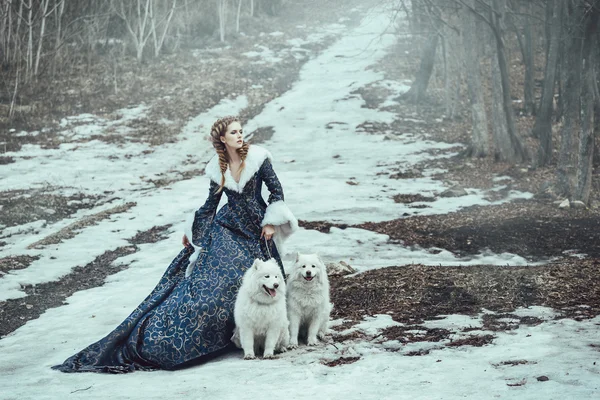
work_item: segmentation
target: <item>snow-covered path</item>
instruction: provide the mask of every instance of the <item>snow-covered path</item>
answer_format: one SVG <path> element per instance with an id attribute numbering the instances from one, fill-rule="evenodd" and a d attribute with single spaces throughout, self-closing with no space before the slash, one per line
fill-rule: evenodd
<path id="1" fill-rule="evenodd" d="M 383 135 L 370 135 L 356 132 L 357 126 L 368 121 L 372 123 L 391 123 L 396 115 L 389 112 L 364 108 L 364 100 L 352 92 L 369 84 L 386 85 L 397 90 L 390 99 L 407 88 L 401 84 L 383 81 L 383 75 L 367 68 L 375 65 L 394 41 L 393 26 L 383 13 L 369 13 L 361 25 L 302 68 L 299 79 L 288 92 L 268 103 L 261 114 L 247 123 L 246 132 L 253 132 L 256 128 L 271 126 L 274 131 L 273 137 L 265 144 L 275 157 L 275 168 L 284 186 L 287 203 L 299 219 L 351 223 L 394 219 L 404 214 L 439 214 L 476 204 L 490 204 L 479 189 L 468 189 L 469 195 L 455 198 L 440 198 L 427 204 L 428 208 L 416 209 L 393 200 L 395 194 L 419 194 L 430 197 L 448 188 L 429 177 L 436 171 L 423 171 L 423 177 L 411 179 L 388 179 L 390 166 L 408 169 L 417 162 L 435 157 L 426 150 L 446 149 L 456 145 L 430 141 L 419 136 L 405 135 L 387 141 Z M 53 151 L 30 145 L 11 155 L 19 161 L 0 170 L 4 188 L 12 190 L 54 185 L 61 194 L 80 192 L 92 194 L 114 191 L 122 199 L 116 203 L 135 202 L 136 206 L 83 230 L 74 238 L 40 249 L 28 249 L 30 245 L 87 215 L 115 206 L 115 202 L 88 210 L 82 210 L 72 217 L 45 227 L 41 221 L 5 230 L 3 240 L 9 244 L 0 249 L 0 255 L 40 255 L 28 268 L 14 271 L 0 279 L 0 301 L 24 296 L 22 285 L 33 285 L 55 280 L 69 273 L 75 266 L 87 264 L 106 251 L 116 249 L 139 231 L 144 231 L 156 225 L 172 224 L 180 232 L 186 216 L 203 203 L 209 182 L 204 175 L 156 189 L 149 179 L 177 178 L 178 174 L 200 167 L 190 161 L 207 162 L 214 152 L 206 139 L 209 127 L 218 116 L 235 113 L 247 106 L 247 99 L 242 95 L 233 101 L 226 100 L 187 123 L 175 142 L 152 148 L 148 144 L 131 142 L 119 146 L 97 140 L 67 143 Z M 328 234 L 303 229 L 289 241 L 287 248 L 303 252 L 316 251 L 328 259 L 348 262 L 358 270 L 417 262 L 435 265 L 497 264 L 526 265 L 528 260 L 509 254 L 497 255 L 486 253 L 467 259 L 458 259 L 446 250 L 436 253 L 412 250 L 387 243 L 387 236 L 357 229 L 334 229 Z M 126 122 L 142 117 L 149 111 L 146 106 L 122 111 L 118 123 L 89 115 L 74 117 L 63 121 L 72 139 L 108 132 L 126 137 L 129 133 Z M 504 201 L 530 194 L 514 192 Z M 47 172 L 44 176 L 39 173 L 40 164 Z M 329 28 L 339 33 L 339 25 Z"/>
<path id="2" fill-rule="evenodd" d="M 130 191 L 135 208 L 86 229 L 73 238 L 44 249 L 41 258 L 26 269 L 0 279 L 0 300 L 21 296 L 20 283 L 42 283 L 66 274 L 75 266 L 91 261 L 96 255 L 123 244 L 125 239 L 154 225 L 175 224 L 169 239 L 142 246 L 140 251 L 117 261 L 129 264 L 129 268 L 108 278 L 105 286 L 78 292 L 69 298 L 67 305 L 52 309 L 0 341 L 0 399 L 111 398 L 184 398 L 241 399 L 273 396 L 294 399 L 399 399 L 508 398 L 533 399 L 594 398 L 598 393 L 598 368 L 589 345 L 600 341 L 596 319 L 579 324 L 569 320 L 553 321 L 550 310 L 523 310 L 550 322 L 509 333 L 499 333 L 493 345 L 480 348 L 439 348 L 422 357 L 407 357 L 387 350 L 393 343 L 351 342 L 289 352 L 276 361 L 243 361 L 236 352 L 197 367 L 175 372 L 136 373 L 122 376 L 83 374 L 62 374 L 49 368 L 109 332 L 146 296 L 179 248 L 181 230 L 185 216 L 203 202 L 209 179 L 200 176 L 159 189 Z M 247 131 L 266 126 L 274 127 L 273 139 L 264 144 L 274 155 L 276 170 L 284 186 L 288 205 L 300 219 L 352 223 L 390 219 L 415 210 L 394 202 L 391 196 L 400 193 L 431 195 L 445 189 L 441 183 L 428 178 L 433 172 L 424 171 L 424 179 L 392 180 L 376 174 L 397 163 L 407 166 L 431 156 L 423 150 L 451 147 L 416 137 L 385 141 L 383 137 L 355 133 L 356 126 L 366 121 L 392 122 L 393 114 L 362 108 L 362 100 L 351 95 L 354 90 L 382 79 L 381 74 L 365 69 L 379 60 L 394 40 L 386 15 L 381 9 L 366 16 L 362 24 L 302 68 L 300 77 L 291 90 L 267 105 L 263 112 L 245 126 Z M 360 270 L 415 261 L 427 263 L 526 263 L 521 257 L 488 255 L 470 260 L 459 260 L 446 251 L 438 254 L 410 250 L 387 243 L 386 236 L 355 229 L 332 229 L 330 234 L 301 230 L 286 244 L 289 250 L 318 251 L 329 261 L 345 260 Z M 209 145 L 184 131 L 180 142 L 163 147 L 160 154 L 135 171 L 161 172 L 183 165 L 192 147 L 194 156 L 206 162 L 210 155 Z M 474 204 L 488 204 L 480 191 L 469 190 L 470 196 L 434 202 L 420 212 L 443 213 Z M 223 103 L 190 124 L 207 127 L 217 115 L 233 114 L 245 105 L 243 97 L 234 102 Z M 368 319 L 362 328 L 368 333 L 395 324 L 388 315 Z M 131 181 L 114 179 L 117 170 L 97 171 L 99 182 L 127 186 Z M 480 326 L 481 319 L 455 315 L 446 321 L 448 325 Z M 9 251 L 20 254 L 33 251 L 24 248 L 49 232 L 42 232 L 28 242 L 12 241 Z M 343 357 L 361 356 L 356 363 L 328 368 L 320 362 Z M 505 360 L 526 359 L 532 363 L 510 367 L 500 365 Z M 77 153 L 82 160 L 95 158 L 94 145 L 87 152 Z M 549 382 L 537 382 L 535 376 L 549 375 Z M 101 184 L 90 184 L 90 190 L 101 190 Z M 47 168 L 62 166 L 50 160 Z M 158 159 L 167 164 L 158 169 Z"/>

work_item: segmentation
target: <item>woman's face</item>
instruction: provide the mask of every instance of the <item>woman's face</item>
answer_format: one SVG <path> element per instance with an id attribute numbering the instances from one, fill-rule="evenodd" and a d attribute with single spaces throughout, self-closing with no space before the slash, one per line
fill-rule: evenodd
<path id="1" fill-rule="evenodd" d="M 244 143 L 243 140 L 243 133 L 242 128 L 240 122 L 234 121 L 228 125 L 227 129 L 224 135 L 220 137 L 221 141 L 229 148 L 236 150 L 242 147 Z"/>

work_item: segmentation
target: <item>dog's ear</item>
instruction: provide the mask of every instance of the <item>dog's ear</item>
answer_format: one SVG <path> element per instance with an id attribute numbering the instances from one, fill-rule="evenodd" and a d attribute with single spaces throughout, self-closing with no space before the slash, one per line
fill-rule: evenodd
<path id="1" fill-rule="evenodd" d="M 300 253 L 298 252 L 296 252 L 296 258 L 295 262 L 297 263 L 298 262 L 300 257 Z"/>
<path id="2" fill-rule="evenodd" d="M 261 260 L 257 258 L 254 262 L 252 266 L 255 270 L 258 270 L 261 262 Z"/>

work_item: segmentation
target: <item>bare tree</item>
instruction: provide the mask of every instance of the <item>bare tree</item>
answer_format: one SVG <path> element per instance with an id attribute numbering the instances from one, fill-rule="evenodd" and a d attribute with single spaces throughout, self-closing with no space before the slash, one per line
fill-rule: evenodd
<path id="1" fill-rule="evenodd" d="M 581 90 L 581 74 L 582 70 L 581 55 L 583 44 L 583 36 L 580 31 L 579 21 L 584 19 L 584 10 L 580 7 L 566 7 L 565 12 L 565 30 L 569 39 L 563 55 L 566 65 L 565 69 L 564 94 L 562 101 L 564 105 L 563 122 L 560 134 L 561 140 L 557 170 L 557 192 L 562 195 L 571 196 L 573 186 L 571 180 L 574 173 L 573 140 L 573 132 L 578 132 L 580 128 L 581 104 L 580 100 Z"/>
<path id="2" fill-rule="evenodd" d="M 55 0 L 55 8 L 54 6 L 56 28 L 54 50 L 54 60 L 61 60 L 61 51 L 63 43 L 64 37 L 62 22 L 65 9 L 66 0 Z M 56 72 L 56 61 L 53 64 L 53 71 Z"/>
<path id="3" fill-rule="evenodd" d="M 150 17 L 152 5 L 152 0 L 135 0 L 131 1 L 119 0 L 113 0 L 111 4 L 114 12 L 123 20 L 133 42 L 135 47 L 137 60 L 141 61 L 143 57 L 143 52 L 148 39 L 153 31 L 149 29 L 151 24 Z"/>
<path id="4" fill-rule="evenodd" d="M 595 114 L 600 97 L 598 92 L 599 64 L 598 49 L 600 45 L 598 29 L 600 22 L 600 6 L 586 10 L 586 18 L 584 22 L 582 56 L 581 103 L 580 124 L 581 128 L 579 144 L 577 175 L 577 183 L 573 197 L 588 204 L 590 196 L 593 169 L 592 164 L 594 152 L 594 142 L 595 138 L 594 129 L 596 127 Z"/>
<path id="5" fill-rule="evenodd" d="M 550 33 L 544 78 L 540 103 L 532 133 L 533 136 L 540 139 L 540 143 L 537 155 L 537 166 L 543 166 L 549 163 L 552 158 L 552 112 L 556 77 L 558 62 L 559 46 L 562 24 L 562 16 L 563 2 L 559 0 L 549 0 L 547 7 L 552 7 L 551 16 L 551 20 L 547 21 Z"/>
<path id="6" fill-rule="evenodd" d="M 464 62 L 472 117 L 472 128 L 471 143 L 467 153 L 468 156 L 479 157 L 486 157 L 489 153 L 489 140 L 487 115 L 485 109 L 481 79 L 479 59 L 477 52 L 478 44 L 475 20 L 473 13 L 464 7 L 462 14 L 463 20 L 463 42 L 465 54 Z M 471 7 L 474 7 L 473 0 L 466 0 Z"/>
<path id="7" fill-rule="evenodd" d="M 513 2 L 509 1 L 509 7 L 506 11 L 507 24 L 511 27 L 514 32 L 518 42 L 522 57 L 522 63 L 525 68 L 523 91 L 524 95 L 524 112 L 529 115 L 535 113 L 534 88 L 534 54 L 535 50 L 534 45 L 534 37 L 531 31 L 534 27 L 532 15 L 533 9 L 533 5 L 531 1 L 527 1 L 524 3 L 517 1 Z"/>
<path id="8" fill-rule="evenodd" d="M 423 100 L 433 71 L 437 46 L 439 40 L 439 36 L 437 32 L 430 32 L 427 42 L 423 50 L 420 63 L 420 66 L 415 79 L 409 90 L 401 96 L 401 98 L 414 103 L 418 103 Z"/>
<path id="9" fill-rule="evenodd" d="M 225 42 L 226 24 L 226 23 L 227 0 L 217 0 L 218 7 L 219 27 L 220 38 L 221 42 Z"/>
<path id="10" fill-rule="evenodd" d="M 40 26 L 38 40 L 38 44 L 36 53 L 35 62 L 33 73 L 36 77 L 38 75 L 40 62 L 42 54 L 43 42 L 46 26 L 46 22 L 47 18 L 55 11 L 53 9 L 49 11 L 50 0 L 40 0 L 40 17 L 41 21 Z"/>
<path id="11" fill-rule="evenodd" d="M 10 50 L 12 35 L 12 26 L 13 22 L 12 13 L 12 0 L 5 0 L 0 6 L 0 49 L 2 49 L 2 63 L 6 65 L 10 62 L 10 58 L 11 50 Z"/>
<path id="12" fill-rule="evenodd" d="M 505 134 L 503 128 L 493 133 L 497 139 L 497 143 L 501 145 L 497 150 L 501 159 L 511 162 L 522 162 L 528 159 L 527 153 L 523 143 L 522 139 L 516 129 L 514 118 L 514 114 L 510 92 L 510 82 L 505 52 L 505 47 L 501 22 L 505 8 L 505 0 L 492 0 L 490 11 L 490 24 L 493 34 L 496 50 L 498 73 L 492 73 L 493 77 L 499 76 L 502 95 L 501 107 L 505 118 L 507 131 L 506 130 L 507 137 L 501 136 Z M 494 69 L 496 63 L 493 59 Z"/>
<path id="13" fill-rule="evenodd" d="M 150 19 L 151 23 L 150 30 L 152 35 L 154 47 L 154 56 L 158 57 L 163 46 L 164 41 L 170 26 L 173 15 L 177 4 L 177 0 L 172 0 L 170 4 L 166 1 L 162 2 L 164 6 L 160 11 L 162 11 L 157 16 L 155 0 L 152 0 L 150 7 Z M 162 29 L 162 33 L 158 31 Z"/>
<path id="14" fill-rule="evenodd" d="M 236 19 L 236 33 L 239 33 L 240 31 L 240 19 L 242 7 L 243 0 L 238 0 L 238 5 Z"/>
<path id="15" fill-rule="evenodd" d="M 34 29 L 33 20 L 33 0 L 21 0 L 21 4 L 28 10 L 26 22 L 28 35 L 26 55 L 26 78 L 28 81 L 32 78 L 33 62 L 33 33 Z M 27 1 L 27 3 L 24 2 Z"/>
<path id="16" fill-rule="evenodd" d="M 534 36 L 532 33 L 532 20 L 529 16 L 531 12 L 532 8 L 531 2 L 528 2 L 526 6 L 524 18 L 524 31 L 523 62 L 525 66 L 524 89 L 524 110 L 526 114 L 532 114 L 535 112 L 534 89 L 534 67 L 535 69 L 534 60 Z"/>

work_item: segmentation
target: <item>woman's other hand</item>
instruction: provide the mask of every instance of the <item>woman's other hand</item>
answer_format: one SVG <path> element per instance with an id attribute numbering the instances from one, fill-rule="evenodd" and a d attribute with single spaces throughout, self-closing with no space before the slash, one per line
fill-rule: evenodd
<path id="1" fill-rule="evenodd" d="M 275 229 L 273 225 L 265 225 L 262 230 L 261 234 L 261 238 L 265 237 L 268 240 L 270 240 L 275 232 Z"/>
<path id="2" fill-rule="evenodd" d="M 186 247 L 190 247 L 191 245 L 189 241 L 189 240 L 185 234 L 184 233 L 182 240 L 182 244 Z"/>

